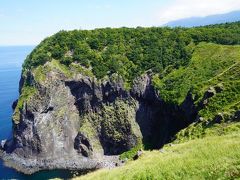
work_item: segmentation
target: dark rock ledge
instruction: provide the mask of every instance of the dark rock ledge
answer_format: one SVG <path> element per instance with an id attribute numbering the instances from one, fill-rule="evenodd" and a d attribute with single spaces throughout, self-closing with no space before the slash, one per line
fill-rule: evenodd
<path id="1" fill-rule="evenodd" d="M 117 164 L 121 164 L 121 163 L 118 156 L 106 156 L 102 158 L 104 159 L 94 159 L 84 158 L 80 160 L 77 159 L 77 157 L 63 157 L 55 159 L 51 159 L 47 160 L 46 158 L 35 158 L 37 159 L 22 158 L 15 154 L 9 154 L 5 152 L 1 149 L 0 152 L 0 156 L 6 166 L 14 169 L 25 174 L 29 174 L 29 175 L 42 170 L 50 170 L 61 169 L 76 170 L 84 172 L 98 170 L 96 169 L 105 168 L 112 168 L 116 167 Z"/>

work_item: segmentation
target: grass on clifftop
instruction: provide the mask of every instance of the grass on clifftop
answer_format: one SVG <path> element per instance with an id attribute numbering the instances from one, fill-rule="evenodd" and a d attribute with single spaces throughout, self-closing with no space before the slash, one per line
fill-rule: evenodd
<path id="1" fill-rule="evenodd" d="M 237 105 L 239 108 L 240 93 L 239 91 L 240 87 L 240 83 L 239 79 L 240 75 L 240 46 L 219 45 L 210 43 L 201 43 L 196 46 L 191 60 L 188 66 L 173 71 L 166 76 L 160 79 L 155 75 L 154 80 L 155 85 L 159 91 L 160 96 L 167 102 L 178 104 L 182 103 L 190 90 L 193 95 L 196 105 L 203 97 L 205 92 L 212 87 L 221 87 L 222 91 L 218 93 L 209 99 L 207 104 L 205 108 L 200 111 L 200 115 L 206 119 L 213 118 L 217 113 L 228 112 L 235 110 Z"/>
<path id="2" fill-rule="evenodd" d="M 81 180 L 117 180 L 130 179 L 134 180 L 161 179 L 236 179 L 240 177 L 240 131 L 239 130 L 222 136 L 211 136 L 201 139 L 192 140 L 185 143 L 179 144 L 172 146 L 165 146 L 162 152 L 156 151 L 145 151 L 139 160 L 129 162 L 125 166 L 116 168 L 111 170 L 105 169 L 100 170 L 81 177 L 75 178 Z"/>
<path id="3" fill-rule="evenodd" d="M 220 45 L 209 43 L 201 43 L 195 47 L 195 50 L 188 66 L 174 70 L 161 79 L 156 74 L 153 80 L 156 87 L 159 91 L 160 96 L 167 102 L 181 105 L 189 92 L 191 92 L 195 105 L 198 109 L 198 114 L 202 120 L 194 123 L 185 129 L 179 132 L 176 137 L 176 141 L 180 142 L 189 140 L 190 139 L 205 137 L 209 130 L 215 127 L 215 120 L 218 115 L 221 118 L 219 123 L 222 123 L 220 129 L 224 129 L 224 123 L 231 121 L 234 113 L 240 109 L 240 45 L 233 46 L 229 45 Z M 209 90 L 213 91 L 213 96 L 206 98 L 202 101 L 204 94 Z M 205 105 L 202 105 L 203 101 Z"/>
<path id="4" fill-rule="evenodd" d="M 155 73 L 159 73 L 169 66 L 176 68 L 187 65 L 191 57 L 194 44 L 197 44 L 201 42 L 207 42 L 232 45 L 240 44 L 240 22 L 233 23 L 229 23 L 195 28 L 176 28 L 160 27 L 144 28 L 140 27 L 136 28 L 111 28 L 87 30 L 62 31 L 46 39 L 39 44 L 26 59 L 23 65 L 23 71 L 30 70 L 46 63 L 54 59 L 67 66 L 74 62 L 76 62 L 87 68 L 91 67 L 95 77 L 99 79 L 117 73 L 123 77 L 125 81 L 130 82 L 141 74 L 150 69 Z"/>

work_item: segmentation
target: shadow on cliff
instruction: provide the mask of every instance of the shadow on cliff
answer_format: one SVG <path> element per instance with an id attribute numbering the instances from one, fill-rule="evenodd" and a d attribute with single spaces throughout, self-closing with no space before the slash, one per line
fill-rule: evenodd
<path id="1" fill-rule="evenodd" d="M 145 149 L 159 149 L 165 144 L 171 141 L 176 133 L 190 124 L 197 118 L 197 111 L 190 93 L 187 96 L 184 102 L 180 105 L 170 104 L 161 100 L 151 82 L 150 76 L 146 75 L 143 80 L 144 86 L 140 87 L 138 84 L 129 91 L 125 91 L 122 84 L 118 82 L 114 83 L 109 83 L 98 85 L 88 80 L 65 82 L 65 83 L 69 88 L 76 101 L 75 104 L 80 114 L 83 114 L 95 111 L 100 111 L 104 104 L 109 104 L 114 103 L 117 99 L 126 100 L 133 99 L 137 101 L 139 106 L 136 111 L 135 121 L 138 123 L 143 139 L 142 139 Z M 100 141 L 106 155 L 112 155 L 119 154 L 130 149 L 138 142 L 134 139 L 128 138 L 131 137 L 130 127 L 118 127 L 120 130 L 125 128 L 124 135 L 127 139 L 119 142 L 114 142 L 103 136 L 104 133 L 99 132 Z"/>
<path id="2" fill-rule="evenodd" d="M 184 101 L 181 105 L 177 105 L 165 102 L 158 96 L 156 91 L 153 86 L 150 82 L 141 96 L 137 96 L 132 93 L 132 94 L 139 102 L 139 107 L 136 113 L 136 120 L 140 127 L 141 132 L 143 137 L 143 144 L 146 149 L 158 149 L 164 146 L 164 144 L 171 142 L 176 134 L 182 129 L 185 128 L 195 120 L 197 116 L 197 109 L 194 104 L 191 93 L 189 93 Z"/>
<path id="3" fill-rule="evenodd" d="M 153 103 L 154 104 L 147 102 L 141 102 L 136 114 L 136 120 L 138 123 L 143 136 L 143 143 L 146 149 L 160 149 L 164 144 L 169 143 L 173 139 L 174 135 L 182 129 L 188 126 L 192 121 L 188 121 L 185 116 L 185 113 L 180 107 L 162 102 L 157 104 Z"/>

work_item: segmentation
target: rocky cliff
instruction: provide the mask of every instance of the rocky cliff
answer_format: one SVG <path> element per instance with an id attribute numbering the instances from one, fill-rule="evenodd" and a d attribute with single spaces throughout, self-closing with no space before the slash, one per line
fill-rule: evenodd
<path id="1" fill-rule="evenodd" d="M 86 170 L 95 169 L 103 167 L 114 167 L 118 162 L 118 155 L 140 144 L 144 143 L 150 148 L 159 148 L 164 144 L 169 141 L 172 136 L 182 128 L 188 125 L 196 114 L 193 104 L 189 96 L 181 106 L 167 104 L 159 98 L 151 82 L 151 73 L 147 73 L 135 79 L 131 89 L 127 89 L 122 78 L 115 74 L 110 77 L 101 80 L 97 80 L 94 76 L 87 75 L 87 69 L 76 70 L 77 63 L 73 69 L 68 69 L 54 60 L 33 71 L 29 71 L 22 75 L 20 83 L 20 99 L 12 105 L 15 110 L 13 118 L 13 138 L 7 141 L 4 146 L 3 158 L 8 166 L 13 167 L 25 173 L 32 173 L 39 170 L 46 169 L 71 169 Z M 182 121 L 178 120 L 181 117 Z"/>
<path id="2" fill-rule="evenodd" d="M 106 167 L 113 167 L 120 164 L 118 156 L 124 152 L 144 146 L 145 149 L 157 149 L 177 137 L 176 142 L 202 137 L 206 134 L 206 130 L 217 124 L 239 121 L 240 97 L 239 91 L 240 87 L 239 75 L 240 61 L 239 31 L 240 23 L 233 23 L 219 26 L 195 28 L 191 29 L 143 28 L 98 29 L 91 31 L 62 31 L 46 39 L 37 46 L 24 62 L 19 92 L 19 98 L 13 105 L 13 138 L 1 143 L 1 155 L 7 165 L 25 173 L 31 173 L 45 169 L 74 169 L 86 171 Z M 216 35 L 215 31 L 221 33 Z"/>

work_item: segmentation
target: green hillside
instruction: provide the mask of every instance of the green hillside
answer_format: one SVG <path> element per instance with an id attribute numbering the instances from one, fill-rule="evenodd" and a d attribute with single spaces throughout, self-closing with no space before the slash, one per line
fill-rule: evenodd
<path id="1" fill-rule="evenodd" d="M 239 47 L 236 45 L 240 44 L 240 22 L 230 23 L 193 28 L 161 28 L 157 27 L 147 28 L 121 28 L 115 29 L 107 28 L 103 29 L 87 30 L 62 31 L 46 39 L 39 44 L 26 59 L 23 65 L 23 76 L 29 71 L 35 72 L 36 80 L 40 82 L 51 68 L 42 68 L 46 62 L 50 62 L 60 68 L 67 76 L 71 75 L 71 71 L 77 71 L 101 79 L 116 74 L 120 75 L 124 81 L 126 89 L 130 89 L 134 79 L 147 71 L 151 71 L 155 75 L 153 80 L 155 86 L 159 91 L 161 96 L 166 102 L 174 104 L 181 104 L 185 98 L 188 92 L 192 93 L 196 105 L 200 101 L 207 89 L 213 86 L 223 86 L 223 91 L 210 99 L 206 107 L 202 108 L 199 115 L 207 119 L 212 118 L 218 113 L 223 111 L 228 112 L 239 108 L 239 93 L 237 92 L 239 88 L 239 83 L 238 79 L 239 73 Z M 24 84 L 23 89 L 25 96 L 28 97 L 30 87 L 24 88 L 30 84 Z M 17 109 L 21 109 L 21 99 Z M 222 45 L 222 46 L 215 45 L 210 43 Z"/>
<path id="2" fill-rule="evenodd" d="M 93 74 L 100 79 L 105 76 L 117 73 L 123 77 L 126 81 L 130 82 L 136 77 L 150 69 L 155 73 L 163 72 L 167 68 L 168 72 L 181 66 L 186 66 L 191 58 L 194 46 L 200 42 L 209 42 L 228 45 L 240 44 L 240 22 L 234 23 L 186 29 L 188 28 L 160 28 L 156 27 L 148 28 L 123 28 L 113 29 L 109 28 L 92 30 L 84 30 L 62 31 L 46 39 L 35 48 L 25 61 L 23 67 L 24 71 L 34 68 L 54 59 L 65 65 L 69 66 L 72 62 L 76 62 L 88 68 L 91 67 Z"/>
<path id="3" fill-rule="evenodd" d="M 219 116 L 221 120 L 228 121 L 240 107 L 240 95 L 239 91 L 240 87 L 240 45 L 240 22 L 230 23 L 193 28 L 140 28 L 98 29 L 90 31 L 86 30 L 62 31 L 46 39 L 35 48 L 25 61 L 23 67 L 23 76 L 29 70 L 35 73 L 37 82 L 44 81 L 47 72 L 53 67 L 59 69 L 67 76 L 71 76 L 72 72 L 78 71 L 92 77 L 100 79 L 116 73 L 125 80 L 126 88 L 130 89 L 133 79 L 148 71 L 152 71 L 154 87 L 158 90 L 160 96 L 165 102 L 170 104 L 181 105 L 189 94 L 192 98 L 197 109 L 199 118 L 202 122 L 193 124 L 185 131 L 178 134 L 179 139 L 187 137 L 202 136 L 205 128 Z M 22 99 L 26 99 L 32 95 L 35 90 L 25 81 L 19 102 L 14 116 L 17 122 L 19 111 L 22 107 Z M 42 66 L 49 61 L 51 62 L 48 66 Z M 209 91 L 212 97 L 206 97 Z"/>
<path id="4" fill-rule="evenodd" d="M 158 90 L 161 97 L 166 101 L 170 103 L 181 104 L 186 97 L 188 93 L 190 93 L 199 112 L 198 114 L 201 120 L 200 122 L 194 123 L 186 129 L 178 133 L 178 141 L 182 139 L 200 137 L 204 135 L 205 129 L 211 127 L 218 116 L 223 123 L 233 119 L 234 113 L 240 109 L 240 83 L 239 79 L 240 75 L 240 46 L 219 45 L 213 44 L 200 43 L 195 49 L 191 60 L 188 66 L 175 70 L 161 79 L 158 75 L 155 75 L 154 80 L 155 85 Z M 212 96 L 208 98 L 204 99 L 204 97 L 207 91 L 212 92 Z"/>
<path id="5" fill-rule="evenodd" d="M 202 139 L 192 140 L 181 144 L 177 144 L 173 146 L 166 146 L 160 151 L 145 151 L 139 160 L 133 161 L 128 163 L 124 166 L 110 170 L 104 169 L 75 179 L 92 180 L 117 180 L 130 179 L 134 180 L 161 179 L 236 179 L 240 177 L 240 140 L 239 142 L 240 134 L 240 126 L 239 122 L 236 126 L 238 130 L 236 132 L 221 136 L 212 136 Z"/>
<path id="6" fill-rule="evenodd" d="M 45 83 L 47 72 L 56 69 L 67 77 L 71 77 L 75 73 L 79 73 L 102 80 L 116 73 L 124 80 L 126 91 L 130 90 L 134 79 L 147 72 L 152 78 L 153 85 L 163 106 L 173 108 L 169 112 L 173 114 L 175 125 L 180 125 L 184 128 L 170 140 L 175 146 L 165 145 L 162 152 L 154 151 L 145 151 L 138 161 L 129 161 L 125 166 L 110 170 L 101 170 L 82 177 L 82 179 L 210 179 L 232 179 L 240 177 L 240 99 L 240 22 L 192 28 L 130 28 L 85 30 L 77 30 L 68 32 L 62 31 L 44 40 L 26 59 L 23 66 L 23 77 L 29 72 L 33 73 L 36 83 Z M 16 124 L 19 120 L 19 115 L 23 105 L 23 100 L 27 101 L 36 91 L 28 81 L 27 77 L 14 115 Z M 141 146 L 147 146 L 143 143 L 121 156 L 134 155 Z M 167 115 L 163 111 L 161 115 Z M 166 110 L 162 106 L 162 111 Z"/>
<path id="7" fill-rule="evenodd" d="M 194 51 L 193 56 L 190 62 L 186 67 L 182 67 L 172 72 L 161 79 L 155 76 L 155 83 L 157 87 L 160 92 L 160 96 L 166 101 L 179 104 L 182 103 L 190 89 L 192 91 L 196 101 L 202 98 L 203 94 L 209 87 L 218 85 L 222 82 L 226 83 L 220 85 L 229 88 L 225 90 L 227 91 L 234 90 L 233 85 L 236 89 L 239 83 L 239 79 L 240 55 L 240 46 L 231 46 L 201 43 L 195 47 Z"/>
<path id="8" fill-rule="evenodd" d="M 173 142 L 174 146 L 169 145 L 165 145 L 161 151 L 144 151 L 143 155 L 139 160 L 131 161 L 124 166 L 111 170 L 100 170 L 78 179 L 235 179 L 240 177 L 240 123 L 239 113 L 240 105 L 240 46 L 224 45 L 220 45 L 209 43 L 201 43 L 195 47 L 191 60 L 187 66 L 174 70 L 162 78 L 160 74 L 155 74 L 154 79 L 155 87 L 158 89 L 160 97 L 167 102 L 175 104 L 181 104 L 189 93 L 192 95 L 195 105 L 199 111 L 199 120 L 193 123 L 188 127 L 180 131 L 176 136 Z M 207 91 L 212 92 L 212 96 L 205 99 L 205 105 L 202 101 Z"/>
<path id="9" fill-rule="evenodd" d="M 210 45 L 205 45 L 205 51 L 201 50 L 193 57 L 193 64 L 186 68 L 185 77 L 183 82 L 186 87 L 187 85 L 187 81 L 195 85 L 193 89 L 193 95 L 195 92 L 195 100 L 196 104 L 200 104 L 200 99 L 204 97 L 204 92 L 209 89 L 215 89 L 215 93 L 212 97 L 208 98 L 205 104 L 201 110 L 199 107 L 199 114 L 202 118 L 201 122 L 194 123 L 185 130 L 178 134 L 178 141 L 182 138 L 192 138 L 205 135 L 205 130 L 210 129 L 216 124 L 216 121 L 220 121 L 221 123 L 225 122 L 234 121 L 239 121 L 239 114 L 237 115 L 240 108 L 240 83 L 239 79 L 240 75 L 240 55 L 239 46 L 224 46 L 214 45 L 208 44 Z M 194 72 L 193 69 L 197 67 Z M 203 55 L 207 53 L 210 54 Z"/>

